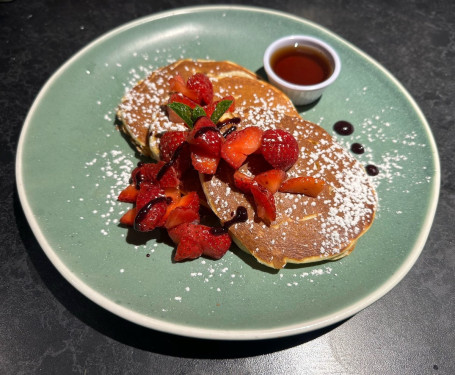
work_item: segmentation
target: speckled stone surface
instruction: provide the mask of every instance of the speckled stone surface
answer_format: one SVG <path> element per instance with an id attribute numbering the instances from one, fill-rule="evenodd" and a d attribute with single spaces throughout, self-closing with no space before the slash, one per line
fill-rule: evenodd
<path id="1" fill-rule="evenodd" d="M 126 22 L 155 12 L 183 6 L 205 4 L 198 1 L 51 1 L 23 1 L 0 2 L 0 189 L 0 258 L 0 374 L 339 374 L 455 374 L 455 240 L 453 226 L 455 211 L 455 179 L 453 170 L 455 129 L 454 119 L 455 95 L 455 3 L 447 1 L 304 1 L 293 0 L 285 1 L 213 2 L 261 6 L 285 11 L 318 23 L 348 40 L 384 65 L 408 90 L 422 109 L 432 129 L 439 149 L 442 168 L 441 194 L 437 214 L 426 245 L 416 264 L 402 282 L 384 297 L 353 317 L 335 326 L 311 333 L 288 338 L 255 342 L 230 342 L 198 340 L 173 336 L 139 327 L 107 312 L 84 297 L 64 280 L 48 260 L 33 236 L 22 211 L 16 191 L 14 175 L 16 147 L 22 124 L 35 97 L 49 76 L 74 53 L 98 36 Z"/>

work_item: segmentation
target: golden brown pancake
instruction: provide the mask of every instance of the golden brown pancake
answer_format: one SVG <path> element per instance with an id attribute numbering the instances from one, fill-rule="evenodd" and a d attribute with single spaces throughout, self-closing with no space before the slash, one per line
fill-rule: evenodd
<path id="1" fill-rule="evenodd" d="M 288 263 L 307 263 L 339 258 L 351 253 L 359 237 L 364 234 L 373 222 L 377 201 L 375 192 L 363 167 L 324 130 L 317 125 L 297 117 L 284 115 L 278 112 L 253 108 L 237 109 L 243 118 L 239 129 L 253 125 L 268 129 L 274 127 L 286 129 L 297 139 L 300 149 L 299 159 L 287 173 L 287 177 L 311 176 L 323 179 L 326 183 L 321 193 L 315 199 L 304 195 L 276 192 L 275 199 L 277 214 L 276 221 L 267 226 L 255 215 L 255 204 L 251 197 L 235 189 L 233 181 L 233 171 L 226 163 L 221 162 L 216 175 L 201 175 L 201 180 L 209 205 L 222 222 L 228 221 L 239 206 L 244 206 L 248 212 L 248 220 L 244 223 L 238 223 L 230 227 L 229 231 L 233 239 L 239 247 L 251 254 L 261 263 L 273 268 L 282 268 Z M 240 170 L 251 175 L 258 174 L 263 166 L 262 156 L 252 156 L 248 158 Z"/>
<path id="2" fill-rule="evenodd" d="M 141 154 L 159 159 L 159 135 L 170 130 L 186 130 L 185 125 L 170 122 L 166 110 L 169 94 L 169 79 L 178 73 L 186 80 L 194 73 L 204 73 L 211 79 L 214 88 L 215 100 L 231 94 L 236 98 L 236 114 L 242 119 L 239 128 L 253 125 L 266 129 L 277 127 L 287 129 L 298 141 L 300 148 L 300 158 L 288 172 L 288 177 L 311 176 L 324 179 L 327 184 L 316 199 L 299 194 L 276 193 L 277 219 L 269 227 L 256 216 L 254 202 L 251 197 L 236 190 L 232 180 L 233 170 L 221 160 L 216 176 L 200 175 L 202 186 L 209 205 L 222 222 L 229 220 L 238 206 L 247 207 L 249 221 L 231 226 L 229 231 L 233 239 L 240 248 L 251 254 L 261 263 L 273 268 L 282 268 L 288 263 L 305 263 L 338 259 L 352 252 L 359 237 L 365 233 L 373 222 L 377 201 L 375 193 L 362 166 L 346 151 L 334 141 L 330 135 L 320 127 L 301 118 L 287 96 L 266 82 L 261 80 L 252 72 L 230 61 L 181 60 L 159 69 L 135 86 L 123 99 L 118 110 L 118 116 L 122 123 L 122 129 L 131 139 Z M 251 156 L 241 170 L 256 175 L 264 165 L 259 156 Z"/>
<path id="3" fill-rule="evenodd" d="M 245 107 L 249 106 L 265 108 L 273 108 L 286 114 L 298 116 L 298 113 L 286 95 L 272 85 L 258 78 L 256 74 L 237 64 L 229 61 L 192 60 L 184 59 L 158 69 L 131 89 L 124 97 L 118 109 L 117 115 L 122 124 L 122 129 L 130 138 L 140 153 L 158 160 L 159 156 L 159 137 L 163 132 L 171 130 L 186 130 L 185 125 L 170 122 L 167 114 L 166 107 L 170 94 L 169 79 L 178 73 L 186 80 L 195 73 L 204 73 L 210 78 L 214 91 L 214 100 L 230 95 L 234 96 L 237 106 Z"/>

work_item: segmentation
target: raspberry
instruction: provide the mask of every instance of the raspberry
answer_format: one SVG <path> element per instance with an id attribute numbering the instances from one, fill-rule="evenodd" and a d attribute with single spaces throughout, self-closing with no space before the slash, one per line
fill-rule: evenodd
<path id="1" fill-rule="evenodd" d="M 262 143 L 260 151 L 266 160 L 273 168 L 285 171 L 292 167 L 297 160 L 299 155 L 299 147 L 295 138 L 287 131 L 280 129 L 270 129 L 263 132 Z"/>

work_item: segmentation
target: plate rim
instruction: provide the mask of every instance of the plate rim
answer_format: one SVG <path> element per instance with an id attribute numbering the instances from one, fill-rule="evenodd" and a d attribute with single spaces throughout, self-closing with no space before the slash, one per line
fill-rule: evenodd
<path id="1" fill-rule="evenodd" d="M 384 296 L 402 280 L 413 266 L 423 250 L 434 220 L 439 199 L 440 187 L 440 161 L 436 143 L 430 127 L 423 113 L 413 98 L 404 87 L 389 71 L 370 56 L 337 34 L 322 26 L 304 18 L 295 16 L 285 12 L 261 7 L 236 5 L 204 5 L 185 7 L 153 13 L 120 25 L 96 38 L 66 60 L 47 80 L 40 90 L 28 112 L 22 127 L 16 152 L 16 184 L 19 197 L 25 216 L 35 237 L 48 258 L 61 275 L 74 287 L 86 297 L 105 309 L 129 321 L 154 330 L 188 337 L 221 340 L 253 340 L 278 338 L 305 333 L 329 326 L 351 317 Z M 397 87 L 411 105 L 422 123 L 433 155 L 434 172 L 431 188 L 431 199 L 422 228 L 411 251 L 402 264 L 385 282 L 364 298 L 340 310 L 317 319 L 268 329 L 245 329 L 233 330 L 206 328 L 167 322 L 163 320 L 145 315 L 117 304 L 92 288 L 73 273 L 69 267 L 63 262 L 46 239 L 33 212 L 25 190 L 22 158 L 27 131 L 31 124 L 32 117 L 52 85 L 75 60 L 107 39 L 140 25 L 161 19 L 194 12 L 198 13 L 210 11 L 228 11 L 230 10 L 269 14 L 308 24 L 330 35 L 346 45 L 381 70 Z"/>

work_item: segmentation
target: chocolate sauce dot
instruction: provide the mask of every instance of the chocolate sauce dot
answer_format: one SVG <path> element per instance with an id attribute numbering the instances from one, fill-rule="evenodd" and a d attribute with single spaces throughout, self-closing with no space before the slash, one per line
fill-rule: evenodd
<path id="1" fill-rule="evenodd" d="M 354 130 L 354 126 L 350 123 L 342 120 L 343 121 L 339 121 L 334 124 L 334 130 L 339 134 L 345 136 L 350 135 L 352 134 Z"/>
<path id="2" fill-rule="evenodd" d="M 362 144 L 358 143 L 353 143 L 351 146 L 351 151 L 356 154 L 363 154 L 365 151 L 364 146 Z"/>
<path id="3" fill-rule="evenodd" d="M 366 166 L 366 170 L 367 174 L 371 176 L 375 176 L 379 174 L 379 168 L 374 165 L 370 164 Z"/>

